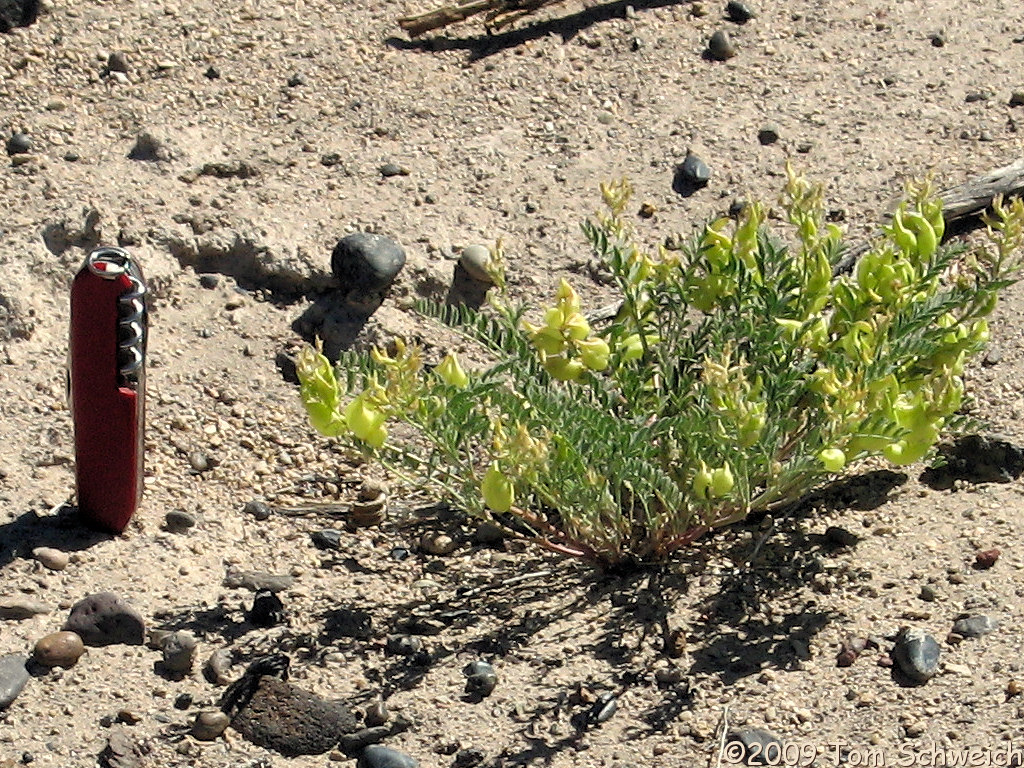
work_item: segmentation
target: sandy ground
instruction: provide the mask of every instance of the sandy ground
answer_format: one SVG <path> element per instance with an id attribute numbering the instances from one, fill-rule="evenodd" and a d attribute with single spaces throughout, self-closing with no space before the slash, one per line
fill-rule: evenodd
<path id="1" fill-rule="evenodd" d="M 683 766 L 715 764 L 719 726 L 767 728 L 786 742 L 785 764 L 931 765 L 948 749 L 974 749 L 994 764 L 1024 743 L 1020 643 L 1024 519 L 1019 482 L 928 487 L 919 472 L 870 475 L 805 506 L 766 537 L 759 521 L 721 532 L 661 576 L 602 579 L 585 567 L 517 549 L 474 545 L 471 525 L 416 510 L 429 501 L 414 488 L 393 486 L 389 522 L 345 535 L 339 552 L 316 549 L 308 534 L 338 522 L 322 515 L 254 519 L 244 504 L 349 503 L 362 479 L 381 475 L 311 433 L 276 361 L 331 316 L 329 258 L 336 239 L 354 230 L 380 232 L 404 244 L 409 261 L 385 303 L 358 335 L 333 326 L 335 342 L 363 344 L 397 333 L 422 337 L 438 355 L 450 342 L 406 309 L 412 297 L 445 297 L 462 246 L 504 238 L 513 293 L 540 301 L 567 275 L 595 307 L 606 290 L 593 282 L 578 222 L 598 206 L 598 183 L 625 174 L 657 214 L 636 224 L 649 243 L 699 225 L 740 197 L 776 198 L 786 160 L 827 186 L 831 207 L 854 237 L 869 231 L 909 178 L 932 170 L 943 187 L 1022 157 L 1024 110 L 1008 103 L 1024 86 L 1024 6 L 1017 0 L 984 2 L 799 0 L 755 6 L 758 16 L 742 26 L 724 20 L 724 3 L 651 2 L 561 5 L 494 36 L 473 21 L 411 43 L 394 19 L 428 7 L 402 3 L 86 1 L 46 6 L 37 24 L 0 37 L 0 130 L 28 134 L 29 153 L 0 162 L 0 597 L 43 601 L 50 612 L 0 623 L 0 654 L 28 653 L 37 639 L 61 627 L 73 602 L 108 589 L 130 600 L 154 629 L 188 629 L 200 639 L 195 672 L 178 681 L 160 673 L 158 651 L 142 646 L 91 648 L 73 669 L 35 676 L 0 718 L 0 765 L 92 766 L 115 730 L 147 748 L 143 766 L 326 766 L 344 755 L 285 758 L 238 737 L 200 743 L 185 734 L 194 717 L 223 693 L 198 668 L 218 648 L 233 652 L 232 678 L 257 654 L 280 649 L 292 655 L 292 683 L 364 708 L 379 696 L 412 727 L 386 741 L 422 765 Z M 88 246 L 124 243 L 144 265 L 152 288 L 146 497 L 128 532 L 116 538 L 91 535 L 54 510 L 73 490 L 73 444 L 64 390 L 69 284 Z M 1024 290 L 1017 286 L 994 316 L 992 364 L 970 373 L 979 414 L 1010 439 L 1021 438 Z M 941 673 L 922 687 L 903 686 L 881 662 L 903 625 L 921 627 L 941 641 Z M 223 584 L 228 568 L 291 575 L 284 625 L 262 630 L 244 621 L 253 593 Z M 421 665 L 386 653 L 386 637 L 416 615 L 442 621 Z M 709 186 L 687 198 L 672 191 L 673 170 L 691 148 L 713 168 Z M 481 657 L 495 664 L 499 686 L 480 703 L 463 699 L 463 666 Z M 991 615 L 1001 627 L 983 638 L 947 642 L 953 620 L 964 613 Z M 618 696 L 615 715 L 580 735 L 572 724 L 604 692 Z M 739 54 L 723 63 L 701 57 L 710 34 L 727 28 Z M 459 543 L 452 555 L 428 556 L 415 546 L 425 531 L 445 531 Z M 835 657 L 849 635 L 883 639 L 848 668 Z M 370 637 L 347 637 L 337 628 L 344 609 L 370 613 Z M 47 571 L 30 553 L 43 545 L 72 555 L 64 571 Z M 823 533 L 836 524 L 863 537 L 852 548 L 831 546 Z M 165 530 L 165 515 L 187 511 L 198 523 L 183 533 Z M 973 568 L 976 551 L 996 547 L 1003 553 L 988 571 Z M 771 123 L 781 138 L 763 147 L 757 132 Z M 201 286 L 198 271 L 220 275 L 214 288 Z M 385 162 L 407 173 L 384 178 Z M 213 468 L 196 471 L 198 451 Z"/>

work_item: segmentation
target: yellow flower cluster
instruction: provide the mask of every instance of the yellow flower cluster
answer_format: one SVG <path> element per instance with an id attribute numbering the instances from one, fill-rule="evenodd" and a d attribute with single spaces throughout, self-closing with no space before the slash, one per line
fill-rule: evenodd
<path id="1" fill-rule="evenodd" d="M 529 335 L 532 343 L 540 353 L 543 366 L 554 378 L 564 381 L 577 381 L 586 370 L 601 371 L 608 367 L 610 353 L 609 344 L 604 340 L 591 334 L 590 326 L 581 311 L 580 297 L 567 281 L 562 278 L 556 297 L 556 304 L 545 312 L 545 325 L 539 326 L 523 321 L 523 327 Z"/>

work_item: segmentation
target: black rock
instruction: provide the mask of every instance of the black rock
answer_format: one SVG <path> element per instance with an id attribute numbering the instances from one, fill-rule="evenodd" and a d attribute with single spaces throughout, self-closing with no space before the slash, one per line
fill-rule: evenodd
<path id="1" fill-rule="evenodd" d="M 737 0 L 729 0 L 726 6 L 726 16 L 729 20 L 739 24 L 742 24 L 756 17 L 756 12 L 746 4 Z"/>
<path id="2" fill-rule="evenodd" d="M 29 679 L 30 675 L 26 667 L 27 657 L 20 655 L 13 654 L 0 657 L 0 711 L 5 710 L 14 701 L 24 688 Z"/>
<path id="3" fill-rule="evenodd" d="M 128 58 L 124 52 L 116 51 L 108 55 L 107 66 L 107 71 L 112 72 L 127 73 L 129 70 Z"/>
<path id="4" fill-rule="evenodd" d="M 174 701 L 174 708 L 181 710 L 187 710 L 192 706 L 193 700 L 193 695 L 187 692 L 178 695 Z"/>
<path id="5" fill-rule="evenodd" d="M 780 136 L 778 127 L 773 124 L 767 124 L 758 131 L 758 140 L 763 145 L 771 145 L 778 141 Z"/>
<path id="6" fill-rule="evenodd" d="M 220 71 L 215 67 L 211 65 L 207 69 L 204 73 L 205 78 L 213 80 L 218 79 L 222 76 L 221 75 Z"/>
<path id="7" fill-rule="evenodd" d="M 489 696 L 494 690 L 498 681 L 496 673 L 492 665 L 483 661 L 473 661 L 463 670 L 467 677 L 464 691 L 471 696 L 481 698 Z"/>
<path id="8" fill-rule="evenodd" d="M 891 655 L 901 671 L 912 681 L 919 684 L 925 683 L 937 673 L 940 650 L 939 645 L 935 638 L 918 628 L 908 628 L 901 631 L 897 638 L 895 646 Z"/>
<path id="9" fill-rule="evenodd" d="M 15 27 L 25 27 L 31 25 L 37 20 L 41 5 L 41 0 L 0 0 L 0 32 L 8 32 Z"/>
<path id="10" fill-rule="evenodd" d="M 257 591 L 253 604 L 247 615 L 248 622 L 261 627 L 272 627 L 284 621 L 285 617 L 284 605 L 280 598 L 273 592 L 267 589 Z"/>
<path id="11" fill-rule="evenodd" d="M 783 754 L 783 746 L 781 740 L 774 734 L 762 728 L 745 728 L 738 730 L 730 731 L 726 738 L 729 743 L 739 743 L 742 747 L 742 753 L 730 754 L 730 762 L 741 762 L 747 765 L 779 765 Z"/>
<path id="12" fill-rule="evenodd" d="M 372 745 L 365 748 L 357 761 L 356 768 L 418 768 L 418 762 L 411 757 L 391 748 L 377 745 Z"/>
<path id="13" fill-rule="evenodd" d="M 347 608 L 337 608 L 329 614 L 325 623 L 325 631 L 331 635 L 366 640 L 372 636 L 372 617 L 370 613 L 364 610 Z"/>
<path id="14" fill-rule="evenodd" d="M 206 289 L 213 289 L 217 287 L 220 281 L 220 276 L 215 273 L 204 273 L 199 276 L 200 286 Z"/>
<path id="15" fill-rule="evenodd" d="M 325 700 L 274 676 L 260 676 L 251 696 L 232 721 L 232 727 L 254 744 L 277 751 L 286 756 L 321 754 L 335 747 L 344 735 L 359 730 L 357 718 L 345 702 Z"/>
<path id="16" fill-rule="evenodd" d="M 1024 90 L 1013 91 L 1007 104 L 1011 107 L 1019 107 L 1024 106 Z"/>
<path id="17" fill-rule="evenodd" d="M 712 59 L 718 61 L 725 61 L 734 57 L 738 53 L 728 34 L 725 30 L 718 30 L 709 37 L 707 52 L 707 56 Z"/>
<path id="18" fill-rule="evenodd" d="M 958 619 L 953 623 L 952 631 L 957 634 L 967 638 L 977 638 L 983 636 L 992 632 L 999 628 L 999 622 L 991 617 L 986 615 L 979 614 Z"/>
<path id="19" fill-rule="evenodd" d="M 277 352 L 275 356 L 275 364 L 284 381 L 295 384 L 300 384 L 297 372 L 296 362 L 293 356 L 282 350 Z"/>
<path id="20" fill-rule="evenodd" d="M 382 176 L 386 178 L 402 175 L 408 175 L 408 172 L 400 166 L 391 162 L 383 164 L 379 169 Z"/>
<path id="21" fill-rule="evenodd" d="M 264 502 L 259 500 L 251 500 L 243 506 L 243 512 L 252 515 L 256 520 L 260 521 L 267 520 L 273 513 L 272 507 Z"/>
<path id="22" fill-rule="evenodd" d="M 311 538 L 315 546 L 321 549 L 328 550 L 340 550 L 342 537 L 344 535 L 342 531 L 335 529 L 323 529 L 312 532 Z"/>
<path id="23" fill-rule="evenodd" d="M 145 639 L 145 621 L 139 612 L 124 602 L 116 594 L 109 592 L 90 595 L 75 604 L 72 608 L 68 619 L 62 629 L 77 633 L 86 645 L 95 647 L 116 644 L 143 645 Z"/>
<path id="24" fill-rule="evenodd" d="M 14 133 L 8 139 L 6 143 L 6 151 L 9 156 L 31 152 L 32 146 L 31 138 L 26 134 L 22 133 Z"/>
<path id="25" fill-rule="evenodd" d="M 389 287 L 405 264 L 406 254 L 398 243 L 382 235 L 359 232 L 342 238 L 337 244 L 332 254 L 331 264 L 333 273 L 346 291 L 382 292 Z"/>
<path id="26" fill-rule="evenodd" d="M 197 520 L 195 516 L 183 510 L 169 510 L 165 516 L 165 525 L 166 529 L 172 532 L 182 532 L 196 525 Z"/>
<path id="27" fill-rule="evenodd" d="M 701 158 L 689 152 L 684 160 L 676 169 L 673 187 L 679 193 L 686 194 L 706 186 L 711 176 L 711 169 Z"/>

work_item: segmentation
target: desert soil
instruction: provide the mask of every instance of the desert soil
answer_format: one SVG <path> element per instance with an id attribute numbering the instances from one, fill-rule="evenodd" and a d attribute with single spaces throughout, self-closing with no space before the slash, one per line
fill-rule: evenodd
<path id="1" fill-rule="evenodd" d="M 312 434 L 280 364 L 313 331 L 357 348 L 398 334 L 423 340 L 434 357 L 459 346 L 408 310 L 413 297 L 446 297 L 462 246 L 504 239 L 513 294 L 539 303 L 567 276 L 594 307 L 606 299 L 577 226 L 599 204 L 598 183 L 626 174 L 656 215 L 635 224 L 649 244 L 696 227 L 740 198 L 776 199 L 786 160 L 827 188 L 829 207 L 856 239 L 871 230 L 909 179 L 930 170 L 944 187 L 1021 157 L 1024 108 L 1009 103 L 1024 86 L 1024 3 L 899 0 L 757 2 L 757 17 L 742 26 L 724 19 L 724 2 L 562 3 L 493 36 L 472 21 L 411 43 L 395 18 L 431 7 L 410 2 L 84 0 L 48 4 L 36 24 L 0 37 L 0 129 L 29 136 L 29 152 L 0 163 L 0 597 L 43 602 L 49 612 L 0 624 L 0 654 L 29 654 L 36 640 L 62 626 L 71 605 L 89 593 L 111 590 L 133 603 L 152 629 L 187 629 L 200 639 L 195 671 L 179 680 L 161 672 L 159 651 L 143 646 L 91 647 L 72 669 L 37 673 L 0 718 L 0 765 L 93 766 L 115 730 L 145 746 L 142 766 L 324 766 L 348 760 L 342 753 L 288 758 L 249 743 L 236 733 L 204 743 L 187 734 L 194 717 L 223 694 L 199 669 L 214 650 L 231 651 L 234 677 L 258 654 L 280 649 L 291 655 L 293 684 L 365 708 L 379 697 L 412 727 L 385 742 L 424 765 L 691 766 L 718 762 L 720 727 L 768 729 L 787 744 L 786 764 L 936 764 L 945 749 L 972 748 L 995 763 L 1024 744 L 1021 646 L 1024 519 L 1020 484 L 959 482 L 944 491 L 921 482 L 921 468 L 854 479 L 774 523 L 752 521 L 700 542 L 663 573 L 613 577 L 515 545 L 478 546 L 471 523 L 423 510 L 433 500 Z M 88 247 L 123 243 L 144 265 L 152 292 L 145 500 L 127 532 L 117 537 L 89 534 L 59 509 L 74 486 L 72 431 L 64 390 L 69 284 Z M 403 244 L 409 261 L 382 306 L 362 329 L 336 323 L 329 260 L 337 238 L 354 231 L 380 232 Z M 969 374 L 978 414 L 1011 440 L 1021 439 L 1024 287 L 1015 286 L 995 314 L 991 358 Z M 338 551 L 316 549 L 309 534 L 338 523 L 327 515 L 253 517 L 244 505 L 347 504 L 367 476 L 392 482 L 388 521 L 344 535 Z M 884 663 L 901 626 L 922 628 L 941 643 L 940 673 L 922 686 L 905 685 Z M 224 584 L 228 568 L 289 575 L 284 624 L 263 630 L 244 620 L 253 593 Z M 419 663 L 385 653 L 385 637 L 414 615 L 443 619 Z M 710 184 L 687 198 L 672 191 L 673 172 L 690 148 L 712 167 Z M 492 661 L 500 681 L 489 698 L 465 700 L 462 668 L 475 659 Z M 1001 627 L 980 639 L 948 640 L 953 620 L 964 614 L 989 614 Z M 573 720 L 605 692 L 618 697 L 614 715 L 578 734 Z M 728 29 L 738 55 L 722 63 L 701 56 L 714 30 Z M 850 667 L 837 666 L 837 654 L 847 637 L 878 638 Z M 348 637 L 337 619 L 347 610 L 369 612 L 370 637 Z M 455 552 L 435 557 L 416 545 L 431 530 L 454 537 Z M 31 555 L 41 545 L 71 554 L 65 570 L 49 571 Z M 188 512 L 198 523 L 182 533 L 165 529 L 167 512 Z M 826 528 L 838 525 L 861 537 L 852 547 L 829 544 Z M 974 568 L 975 552 L 994 547 L 1003 553 L 991 569 Z M 780 139 L 762 146 L 757 133 L 771 123 Z"/>

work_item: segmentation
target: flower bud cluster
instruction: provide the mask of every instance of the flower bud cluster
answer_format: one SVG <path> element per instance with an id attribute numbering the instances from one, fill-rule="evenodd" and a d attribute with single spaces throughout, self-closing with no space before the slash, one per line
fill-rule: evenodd
<path id="1" fill-rule="evenodd" d="M 581 303 L 578 294 L 566 280 L 562 279 L 556 297 L 556 304 L 546 310 L 544 324 L 539 327 L 523 320 L 523 327 L 529 335 L 531 341 L 540 354 L 543 366 L 555 378 L 562 381 L 578 381 L 585 371 L 601 371 L 608 367 L 611 349 L 606 341 L 592 334 L 589 324 L 581 311 Z"/>

